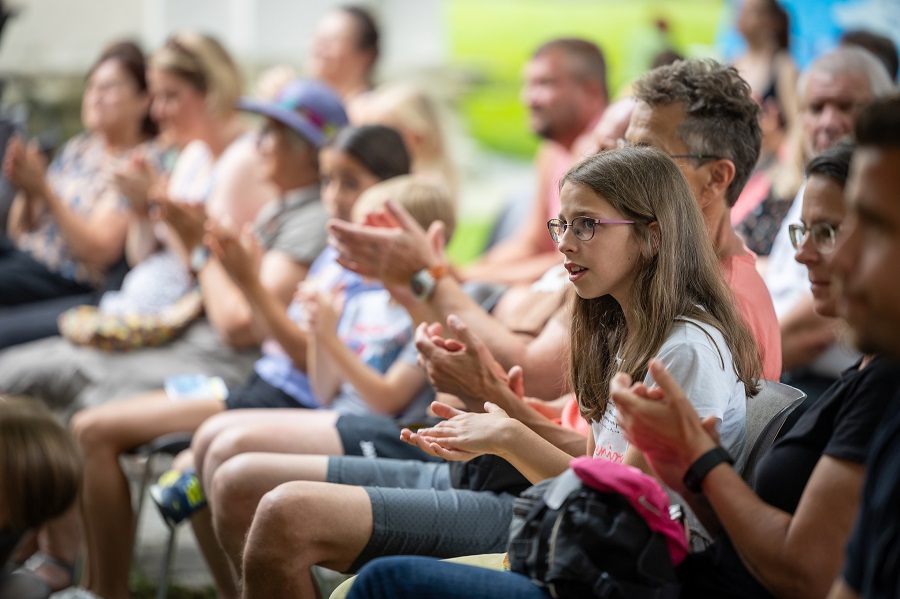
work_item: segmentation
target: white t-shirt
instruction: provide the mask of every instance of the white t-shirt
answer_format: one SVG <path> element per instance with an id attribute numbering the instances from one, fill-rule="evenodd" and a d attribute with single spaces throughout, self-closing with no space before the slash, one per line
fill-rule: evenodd
<path id="1" fill-rule="evenodd" d="M 733 366 L 732 355 L 718 329 L 691 319 L 677 320 L 656 357 L 661 360 L 684 391 L 701 417 L 714 416 L 719 420 L 719 432 L 722 445 L 733 456 L 740 456 L 746 441 L 746 397 L 744 385 L 738 379 Z M 617 409 L 612 399 L 600 421 L 592 421 L 591 425 L 595 443 L 594 457 L 622 462 L 628 445 L 617 422 Z M 655 384 L 649 372 L 643 381 L 649 386 Z"/>
<path id="2" fill-rule="evenodd" d="M 795 260 L 796 251 L 791 244 L 788 228 L 792 224 L 799 224 L 801 220 L 802 200 L 805 187 L 805 182 L 799 190 L 780 226 L 773 243 L 764 280 L 771 294 L 777 317 L 780 321 L 803 297 L 811 294 L 806 267 Z"/>

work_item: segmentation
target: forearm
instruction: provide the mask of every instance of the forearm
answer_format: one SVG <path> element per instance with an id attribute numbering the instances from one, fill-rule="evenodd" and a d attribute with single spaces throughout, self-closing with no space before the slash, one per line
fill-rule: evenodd
<path id="1" fill-rule="evenodd" d="M 536 483 L 551 477 L 557 476 L 566 470 L 573 458 L 571 454 L 557 447 L 521 422 L 510 419 L 497 436 L 496 455 L 506 460 L 531 482 Z M 585 447 L 583 437 L 581 443 L 582 455 Z"/>
<path id="2" fill-rule="evenodd" d="M 207 317 L 210 323 L 228 345 L 237 348 L 246 348 L 259 345 L 264 335 L 264 330 L 260 323 L 256 322 L 251 304 L 240 289 L 232 281 L 218 260 L 211 257 L 197 275 L 200 286 Z M 281 312 L 286 308 L 282 304 Z"/>
<path id="3" fill-rule="evenodd" d="M 835 320 L 822 317 L 815 313 L 811 298 L 804 300 L 781 320 L 780 326 L 782 338 L 782 351 L 783 367 L 785 371 L 808 365 L 812 362 L 836 340 Z"/>
<path id="4" fill-rule="evenodd" d="M 8 216 L 7 230 L 10 238 L 15 239 L 33 229 L 36 225 L 40 215 L 45 207 L 41 201 L 33 201 L 33 199 L 26 197 L 25 192 L 19 191 L 16 195 L 10 208 Z"/>
<path id="5" fill-rule="evenodd" d="M 313 335 L 307 337 L 307 372 L 311 385 L 314 394 L 321 404 L 330 405 L 338 391 L 341 381 L 340 373 L 324 344 Z"/>
<path id="6" fill-rule="evenodd" d="M 572 457 L 580 457 L 585 455 L 586 447 L 586 438 L 573 430 L 562 426 L 542 415 L 522 401 L 517 400 L 500 404 L 511 417 L 521 422 L 531 430 L 550 443 Z"/>
<path id="7" fill-rule="evenodd" d="M 562 262 L 562 257 L 556 249 L 535 253 L 531 253 L 517 257 L 512 257 L 505 261 L 480 262 L 462 270 L 462 276 L 467 280 L 482 280 L 509 285 L 528 284 L 537 280 L 551 267 Z"/>
<path id="8" fill-rule="evenodd" d="M 160 246 L 154 230 L 154 223 L 147 218 L 132 212 L 129 216 L 128 230 L 126 237 L 125 255 L 129 265 L 133 266 L 141 262 L 151 254 Z"/>
<path id="9" fill-rule="evenodd" d="M 306 372 L 307 366 L 307 335 L 288 315 L 285 307 L 279 299 L 264 287 L 260 281 L 256 280 L 241 286 L 244 294 L 255 312 L 264 324 L 268 334 L 276 340 L 291 359 L 295 367 L 302 372 Z"/>
<path id="10" fill-rule="evenodd" d="M 336 335 L 329 334 L 318 338 L 318 342 L 327 350 L 329 356 L 342 375 L 343 379 L 350 383 L 374 412 L 382 414 L 395 414 L 408 404 L 410 397 L 408 392 L 392 382 L 387 373 L 381 373 L 372 368 L 359 359 Z"/>
<path id="11" fill-rule="evenodd" d="M 703 492 L 748 570 L 769 590 L 780 597 L 822 597 L 827 591 L 840 565 L 839 547 L 827 548 L 833 543 L 815 542 L 799 533 L 793 515 L 768 504 L 759 498 L 729 465 L 721 464 L 710 472 L 702 483 Z M 837 560 L 822 555 L 834 552 Z"/>
<path id="12" fill-rule="evenodd" d="M 97 220 L 86 220 L 69 208 L 53 191 L 49 184 L 44 184 L 41 195 L 62 236 L 68 245 L 72 255 L 77 259 L 102 267 L 110 266 L 120 258 L 123 251 L 127 227 L 125 215 L 107 215 L 102 223 Z"/>

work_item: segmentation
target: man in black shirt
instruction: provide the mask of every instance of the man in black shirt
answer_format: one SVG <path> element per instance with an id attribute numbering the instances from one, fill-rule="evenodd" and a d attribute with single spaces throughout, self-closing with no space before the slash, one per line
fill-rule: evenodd
<path id="1" fill-rule="evenodd" d="M 853 341 L 864 352 L 879 352 L 900 359 L 900 279 L 897 275 L 897 265 L 900 261 L 900 95 L 872 103 L 861 112 L 856 125 L 857 150 L 854 155 L 850 180 L 847 189 L 848 217 L 844 224 L 833 263 L 841 294 L 840 311 L 852 328 Z M 867 473 L 857 523 L 848 546 L 848 553 L 842 579 L 836 582 L 829 599 L 875 599 L 900 597 L 900 395 L 897 395 L 876 437 L 867 461 Z"/>

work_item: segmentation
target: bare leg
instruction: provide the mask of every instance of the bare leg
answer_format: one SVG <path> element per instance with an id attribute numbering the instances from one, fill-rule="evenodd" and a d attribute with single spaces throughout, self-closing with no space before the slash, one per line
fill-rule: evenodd
<path id="1" fill-rule="evenodd" d="M 261 452 L 321 455 L 343 455 L 343 447 L 335 426 L 339 416 L 336 412 L 323 410 L 289 409 L 247 409 L 229 411 L 210 419 L 200 427 L 192 443 L 198 473 L 205 488 L 210 490 L 214 473 L 223 462 L 236 455 L 247 452 Z"/>
<path id="2" fill-rule="evenodd" d="M 364 548 L 373 531 L 373 516 L 368 494 L 360 487 L 309 482 L 295 482 L 282 485 L 264 496 L 261 500 L 247 539 L 243 560 L 244 576 L 243 597 L 247 599 L 262 597 L 315 598 L 317 591 L 309 569 L 315 564 L 338 570 L 347 570 Z"/>
<path id="3" fill-rule="evenodd" d="M 79 554 L 81 537 L 79 528 L 78 507 L 74 505 L 58 517 L 48 522 L 38 531 L 37 538 L 38 550 L 50 558 L 66 566 L 58 565 L 52 561 L 46 561 L 35 568 L 35 573 L 42 577 L 54 590 L 60 590 L 73 585 L 72 574 L 65 566 L 74 567 Z"/>
<path id="4" fill-rule="evenodd" d="M 229 599 L 236 598 L 238 594 L 236 582 L 236 576 L 218 544 L 213 529 L 210 509 L 202 508 L 190 516 L 191 527 L 215 584 L 217 595 L 220 599 Z M 193 452 L 189 449 L 180 453 L 174 460 L 172 465 L 173 469 L 181 471 L 192 469 L 195 463 Z"/>
<path id="5" fill-rule="evenodd" d="M 324 482 L 326 475 L 328 458 L 323 456 L 303 456 L 257 453 L 245 453 L 228 460 L 217 470 L 212 483 L 211 499 L 216 535 L 236 572 L 241 575 L 241 555 L 246 537 L 258 505 L 263 496 L 283 483 L 300 480 Z"/>
<path id="6" fill-rule="evenodd" d="M 106 599 L 125 599 L 129 598 L 128 583 L 133 535 L 132 522 L 133 517 L 127 480 L 119 465 L 119 456 L 126 451 L 169 432 L 192 432 L 207 418 L 223 410 L 223 402 L 215 400 L 172 402 L 161 390 L 129 400 L 116 402 L 80 412 L 73 417 L 72 428 L 81 446 L 85 463 L 84 485 L 82 492 L 82 512 L 88 556 L 87 588 Z"/>

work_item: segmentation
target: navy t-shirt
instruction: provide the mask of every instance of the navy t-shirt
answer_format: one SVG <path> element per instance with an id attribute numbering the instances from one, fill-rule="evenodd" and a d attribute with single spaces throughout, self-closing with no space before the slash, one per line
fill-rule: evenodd
<path id="1" fill-rule="evenodd" d="M 845 582 L 865 599 L 892 599 L 900 597 L 900 392 L 892 403 L 887 421 L 879 430 L 867 462 L 867 471 L 858 519 L 849 544 L 844 573 Z"/>
<path id="2" fill-rule="evenodd" d="M 792 429 L 778 440 L 758 464 L 754 488 L 758 496 L 767 503 L 789 513 L 794 513 L 807 483 L 820 458 L 824 455 L 861 464 L 865 462 L 870 442 L 889 404 L 889 400 L 900 386 L 900 369 L 883 358 L 875 358 L 864 370 L 857 370 L 858 365 L 846 371 L 798 420 Z M 690 556 L 678 570 L 684 584 L 683 597 L 709 596 L 743 598 L 773 597 L 749 572 L 727 536 L 723 534 L 705 551 Z"/>

